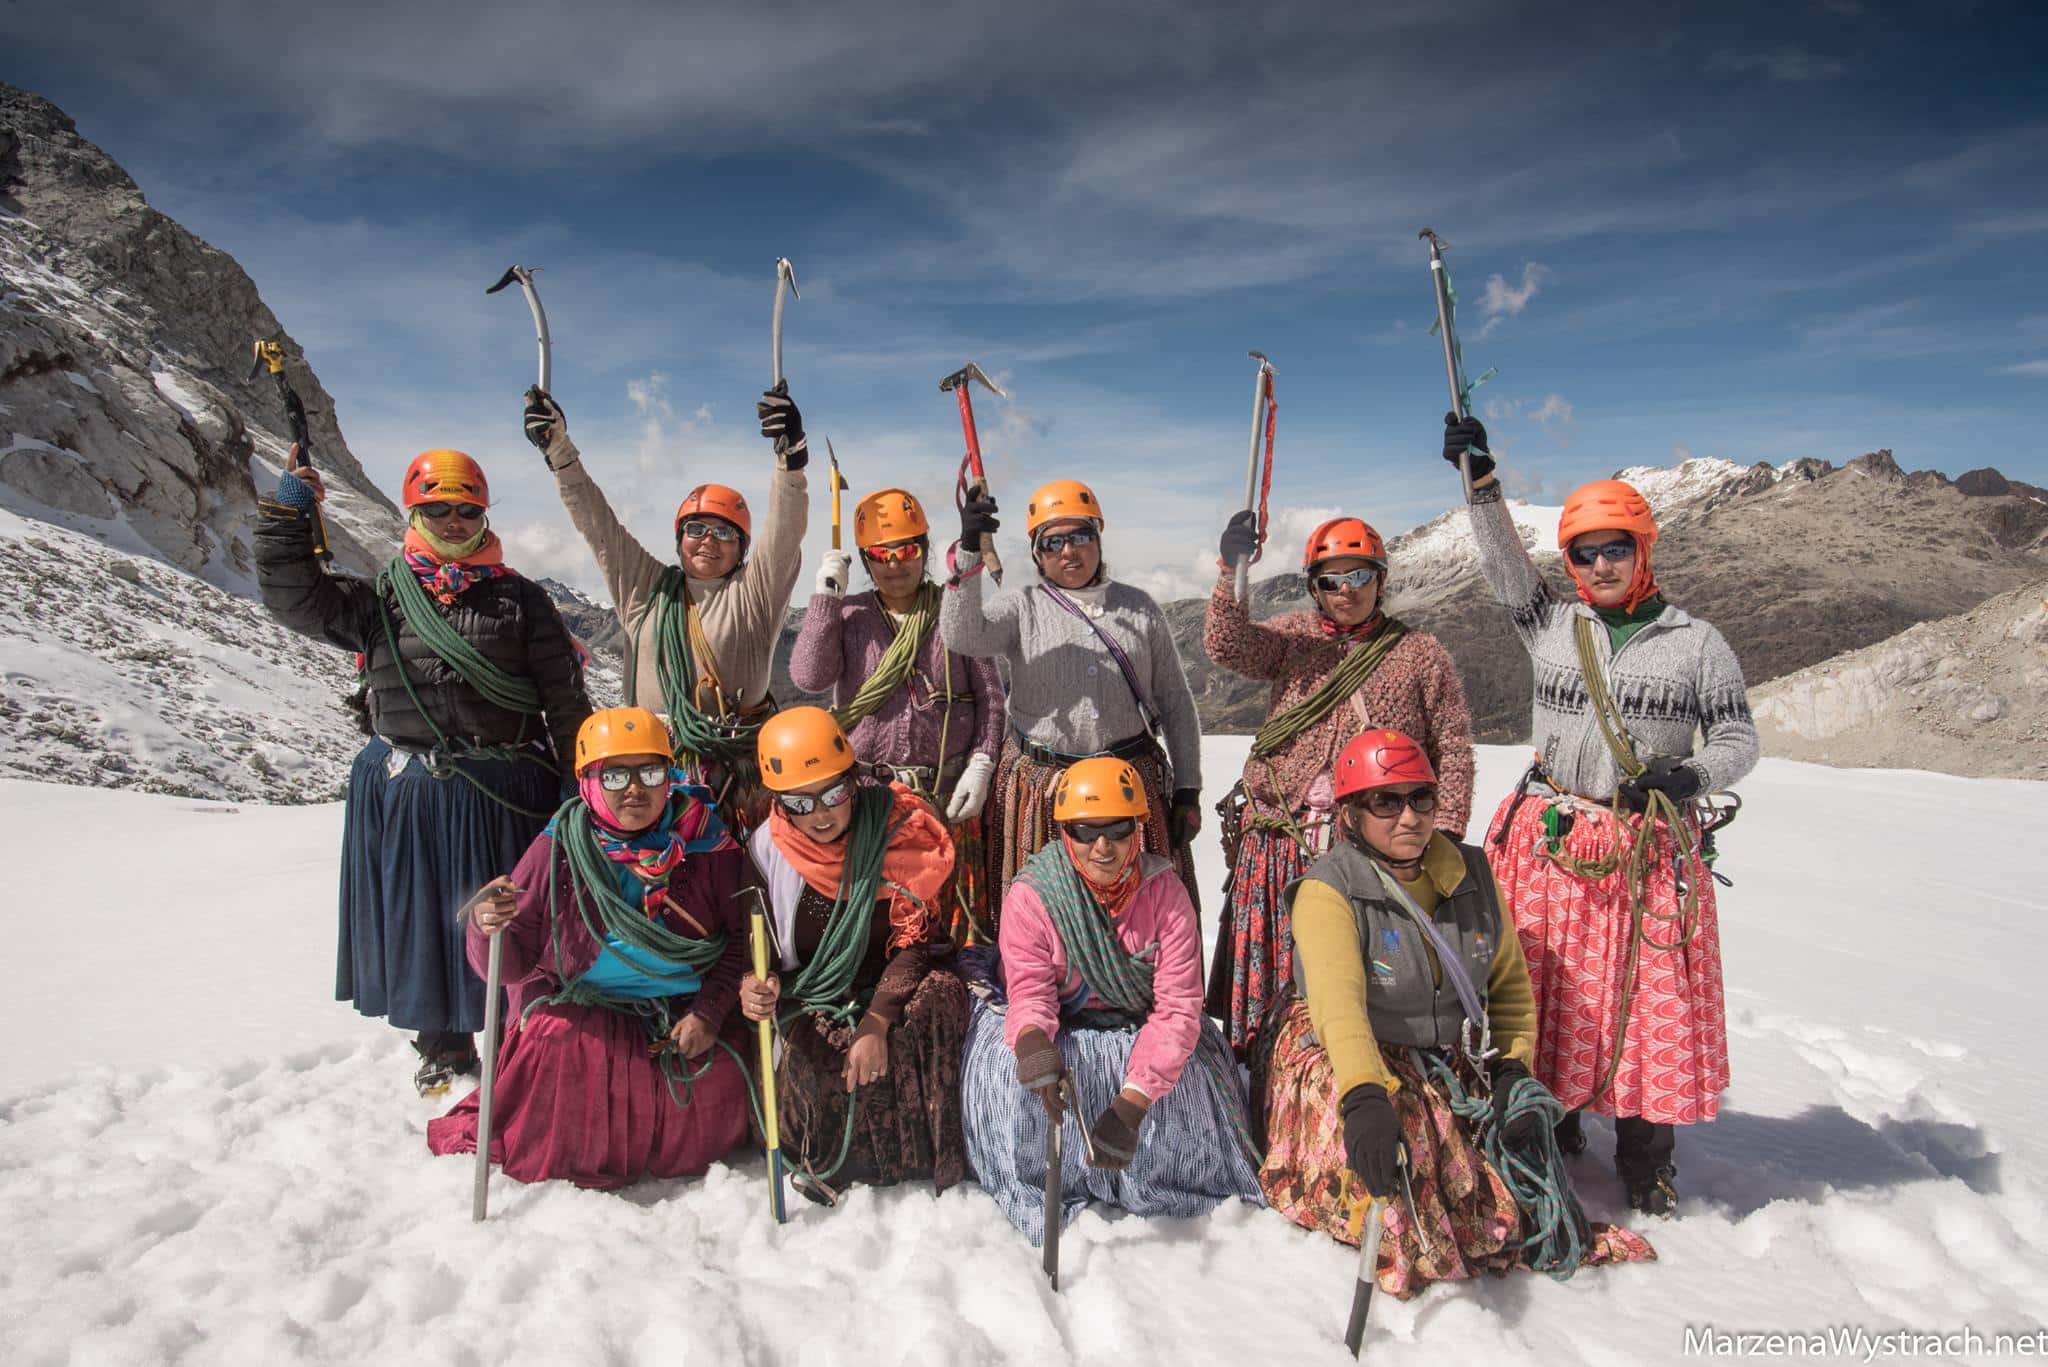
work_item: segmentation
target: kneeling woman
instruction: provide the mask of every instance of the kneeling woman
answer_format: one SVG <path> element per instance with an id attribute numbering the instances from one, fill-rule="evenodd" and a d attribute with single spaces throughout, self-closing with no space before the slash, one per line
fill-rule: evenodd
<path id="1" fill-rule="evenodd" d="M 1052 804 L 1060 837 L 1026 860 L 1006 895 L 998 934 L 1005 1005 L 991 1000 L 978 1005 L 968 1044 L 964 1102 L 969 1156 L 978 1178 L 1017 1228 L 1038 1244 L 1042 1239 L 1047 1124 L 1064 1123 L 1061 1079 L 1070 1074 L 1077 1101 L 1076 1132 L 1062 1147 L 1063 1221 L 1094 1199 L 1146 1216 L 1193 1217 L 1230 1195 L 1261 1203 L 1243 1085 L 1220 1031 L 1202 1013 L 1201 948 L 1195 909 L 1170 860 L 1140 848 L 1149 803 L 1137 772 L 1124 760 L 1102 757 L 1079 761 L 1060 775 Z"/>
<path id="2" fill-rule="evenodd" d="M 1627 1231 L 1586 1224 L 1549 1133 L 1562 1108 L 1528 1073 L 1536 1019 L 1527 969 L 1484 853 L 1435 832 L 1438 779 L 1422 746 L 1400 732 L 1373 729 L 1348 743 L 1333 771 L 1341 838 L 1283 893 L 1292 915 L 1297 1001 L 1276 1029 L 1267 1080 L 1268 1152 L 1259 1179 L 1271 1204 L 1299 1224 L 1356 1244 L 1370 1214 L 1384 1219 L 1378 1271 L 1381 1288 L 1403 1299 L 1427 1284 L 1525 1264 L 1561 1277 L 1580 1264 L 1654 1258 L 1648 1242 Z M 1532 1218 L 1540 1202 L 1554 1215 L 1544 1223 Z"/>
<path id="3" fill-rule="evenodd" d="M 566 803 L 509 875 L 487 884 L 471 905 L 467 957 L 481 976 L 491 936 L 505 935 L 500 971 L 525 1008 L 508 1026 L 495 1071 L 492 1159 L 521 1182 L 563 1177 L 582 1187 L 613 1188 L 643 1178 L 698 1175 L 742 1140 L 748 1129 L 747 1078 L 730 1048 L 714 1046 L 738 993 L 748 952 L 742 906 L 734 900 L 743 883 L 744 855 L 709 804 L 708 790 L 674 781 L 668 730 L 653 713 L 636 707 L 593 712 L 576 735 L 579 798 Z M 427 1127 L 429 1147 L 437 1154 L 475 1152 L 478 1099 L 474 1093 Z"/>
<path id="4" fill-rule="evenodd" d="M 831 713 L 806 705 L 777 713 L 764 724 L 756 744 L 762 780 L 775 797 L 768 819 L 754 831 L 749 847 L 767 886 L 781 973 L 742 983 L 741 1008 L 749 1020 L 781 1019 L 783 1048 L 777 1071 L 781 1141 L 800 1191 L 828 1204 L 853 1181 L 883 1184 L 927 1177 L 942 1191 L 966 1173 L 959 1114 L 960 1057 L 967 1023 L 967 990 L 950 965 L 952 949 L 938 899 L 952 869 L 954 851 L 943 822 L 932 807 L 902 783 L 872 784 L 858 776 L 853 749 Z"/>

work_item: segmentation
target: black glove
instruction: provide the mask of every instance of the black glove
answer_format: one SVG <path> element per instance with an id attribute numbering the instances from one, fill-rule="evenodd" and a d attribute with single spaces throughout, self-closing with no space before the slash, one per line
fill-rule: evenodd
<path id="1" fill-rule="evenodd" d="M 548 393 L 537 386 L 532 386 L 525 393 L 524 428 L 525 434 L 530 443 L 543 452 L 547 452 L 557 433 L 565 428 L 565 413 Z"/>
<path id="2" fill-rule="evenodd" d="M 1200 789 L 1182 788 L 1174 790 L 1169 810 L 1168 831 L 1170 843 L 1177 847 L 1189 845 L 1201 827 Z"/>
<path id="3" fill-rule="evenodd" d="M 1699 773 L 1679 759 L 1656 754 L 1650 758 L 1642 775 L 1621 783 L 1619 793 L 1623 805 L 1630 811 L 1640 812 L 1646 809 L 1651 791 L 1662 791 L 1675 804 L 1681 805 L 1697 795 L 1703 786 Z"/>
<path id="4" fill-rule="evenodd" d="M 786 381 L 765 392 L 756 407 L 762 436 L 773 441 L 776 454 L 781 458 L 785 469 L 802 470 L 808 463 L 807 440 L 800 411 L 789 396 Z"/>
<path id="5" fill-rule="evenodd" d="M 1469 465 L 1471 478 L 1476 481 L 1495 471 L 1495 461 L 1491 455 L 1486 431 L 1482 423 L 1475 417 L 1468 416 L 1460 421 L 1453 413 L 1446 413 L 1443 458 L 1455 468 L 1459 465 L 1461 456 L 1470 448 Z"/>
<path id="6" fill-rule="evenodd" d="M 1382 1085 L 1365 1083 L 1347 1090 L 1340 1103 L 1346 1155 L 1350 1166 L 1372 1196 L 1386 1198 L 1395 1194 L 1401 1133 L 1392 1102 Z"/>
<path id="7" fill-rule="evenodd" d="M 1226 568 L 1234 568 L 1242 560 L 1246 560 L 1258 550 L 1257 515 L 1254 510 L 1246 509 L 1233 514 L 1222 533 L 1219 543 L 1220 558 Z"/>
<path id="8" fill-rule="evenodd" d="M 1056 1125 L 1062 1120 L 1063 1114 L 1059 1085 L 1063 1070 L 1061 1055 L 1057 1047 L 1042 1030 L 1032 1027 L 1021 1032 L 1015 1046 L 1018 1085 L 1037 1094 L 1050 1121 Z"/>
<path id="9" fill-rule="evenodd" d="M 1126 1168 L 1135 1155 L 1138 1144 L 1138 1131 L 1147 1112 L 1144 1107 L 1119 1095 L 1109 1108 L 1098 1117 L 1091 1131 L 1094 1166 L 1104 1170 L 1119 1171 Z"/>
<path id="10" fill-rule="evenodd" d="M 1521 1147 L 1533 1143 L 1542 1132 L 1544 1121 L 1540 1113 L 1530 1109 L 1508 1121 L 1506 1114 L 1511 1092 L 1516 1080 L 1530 1077 L 1528 1068 L 1518 1060 L 1497 1057 L 1489 1064 L 1495 1125 L 1501 1128 L 1504 1141 L 1511 1146 Z"/>
<path id="11" fill-rule="evenodd" d="M 963 551 L 979 551 L 982 545 L 981 538 L 984 533 L 992 537 L 999 527 L 997 504 L 991 495 L 984 494 L 967 498 L 962 508 L 960 545 Z"/>

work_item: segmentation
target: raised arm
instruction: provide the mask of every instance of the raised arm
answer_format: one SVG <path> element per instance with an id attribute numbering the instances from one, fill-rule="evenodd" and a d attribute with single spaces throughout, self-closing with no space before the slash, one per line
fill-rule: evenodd
<path id="1" fill-rule="evenodd" d="M 1205 617 L 1204 648 L 1214 664 L 1248 678 L 1270 680 L 1280 678 L 1286 669 L 1289 637 L 1251 618 L 1248 605 L 1236 599 L 1233 573 L 1225 569 L 1212 593 Z"/>
<path id="2" fill-rule="evenodd" d="M 790 654 L 788 665 L 791 678 L 798 688 L 817 694 L 830 694 L 837 701 L 836 687 L 844 677 L 844 600 L 836 594 L 821 591 L 813 595 L 806 606 L 804 617 Z"/>
<path id="3" fill-rule="evenodd" d="M 306 512 L 266 501 L 253 537 L 255 565 L 261 603 L 279 622 L 295 632 L 353 651 L 363 651 L 376 626 L 376 590 L 371 582 L 352 575 L 324 575 L 314 557 L 312 521 Z"/>
<path id="4" fill-rule="evenodd" d="M 550 396 L 530 390 L 524 419 L 528 439 L 542 451 L 572 522 L 594 554 L 621 622 L 629 626 L 662 572 L 663 563 L 652 556 L 620 522 L 605 496 L 581 462 L 579 450 L 569 438 L 561 409 Z"/>
<path id="5" fill-rule="evenodd" d="M 941 605 L 940 630 L 944 645 L 963 656 L 986 659 L 1014 659 L 1020 654 L 1022 589 L 1005 594 L 991 602 L 987 600 L 987 574 L 971 574 L 945 591 Z"/>

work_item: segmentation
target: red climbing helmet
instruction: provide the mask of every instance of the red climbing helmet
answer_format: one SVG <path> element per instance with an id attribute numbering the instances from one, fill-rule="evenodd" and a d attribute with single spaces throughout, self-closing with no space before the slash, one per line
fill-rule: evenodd
<path id="1" fill-rule="evenodd" d="M 1336 517 L 1323 522 L 1310 534 L 1304 550 L 1302 563 L 1304 571 L 1310 570 L 1321 561 L 1343 557 L 1359 557 L 1369 560 L 1383 571 L 1386 565 L 1387 553 L 1383 539 L 1370 525 L 1355 517 Z"/>
<path id="2" fill-rule="evenodd" d="M 480 465 L 466 453 L 448 449 L 436 449 L 420 453 L 410 464 L 403 479 L 402 502 L 407 509 L 433 502 L 471 502 L 486 506 L 490 503 L 488 486 Z"/>
<path id="3" fill-rule="evenodd" d="M 1372 789 L 1406 783 L 1437 783 L 1437 775 L 1423 747 L 1404 733 L 1389 729 L 1367 730 L 1353 738 L 1340 753 L 1333 770 L 1333 795 L 1339 799 Z"/>

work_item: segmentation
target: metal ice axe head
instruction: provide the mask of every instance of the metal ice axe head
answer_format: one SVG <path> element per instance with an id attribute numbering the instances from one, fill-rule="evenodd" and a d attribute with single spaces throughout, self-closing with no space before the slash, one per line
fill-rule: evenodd
<path id="1" fill-rule="evenodd" d="M 495 284 L 487 288 L 486 294 L 499 292 L 516 281 L 522 288 L 536 327 L 538 351 L 538 389 L 551 394 L 551 340 L 545 313 L 540 301 L 533 278 L 541 268 L 528 268 L 521 265 L 512 265 Z"/>
<path id="2" fill-rule="evenodd" d="M 253 380 L 266 368 L 274 375 L 282 372 L 284 364 L 284 353 L 280 343 L 273 340 L 259 339 L 253 343 L 253 362 L 247 378 Z"/>
<path id="3" fill-rule="evenodd" d="M 988 377 L 978 364 L 971 362 L 962 368 L 943 378 L 938 384 L 941 391 L 951 392 L 963 388 L 973 381 L 978 381 L 991 391 L 1001 397 L 1008 397 L 1005 391 Z"/>

